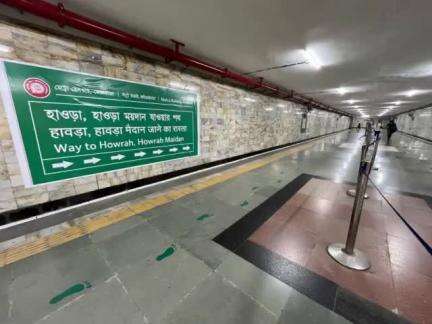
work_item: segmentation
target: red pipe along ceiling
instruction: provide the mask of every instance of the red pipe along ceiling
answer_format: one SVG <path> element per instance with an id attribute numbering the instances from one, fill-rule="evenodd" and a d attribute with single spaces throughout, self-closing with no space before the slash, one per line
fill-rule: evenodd
<path id="1" fill-rule="evenodd" d="M 56 22 L 62 27 L 69 26 L 81 31 L 96 35 L 109 40 L 118 42 L 123 44 L 164 58 L 167 62 L 176 61 L 188 66 L 225 78 L 230 79 L 247 87 L 253 89 L 260 89 L 269 91 L 272 95 L 310 107 L 314 107 L 348 116 L 349 114 L 339 111 L 329 106 L 310 98 L 290 90 L 282 89 L 276 86 L 266 82 L 261 78 L 253 78 L 228 70 L 227 68 L 216 66 L 180 52 L 180 47 L 185 45 L 174 40 L 175 47 L 174 50 L 149 41 L 145 39 L 120 30 L 65 9 L 62 3 L 55 5 L 42 0 L 0 0 L 0 3 L 7 5 Z"/>

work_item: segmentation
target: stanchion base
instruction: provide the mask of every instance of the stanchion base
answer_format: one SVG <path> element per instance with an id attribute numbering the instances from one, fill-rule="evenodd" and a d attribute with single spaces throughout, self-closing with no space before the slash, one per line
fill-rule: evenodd
<path id="1" fill-rule="evenodd" d="M 365 253 L 362 252 L 356 249 L 354 251 L 351 255 L 344 252 L 345 244 L 339 243 L 333 243 L 327 247 L 327 251 L 330 256 L 339 263 L 348 268 L 356 270 L 366 270 L 370 268 L 370 263 Z"/>
<path id="2" fill-rule="evenodd" d="M 348 189 L 350 190 L 346 190 L 348 191 L 346 192 L 348 196 L 355 197 L 356 195 L 356 190 L 354 189 Z M 370 196 L 366 193 L 365 192 L 364 199 L 368 199 L 369 197 Z"/>

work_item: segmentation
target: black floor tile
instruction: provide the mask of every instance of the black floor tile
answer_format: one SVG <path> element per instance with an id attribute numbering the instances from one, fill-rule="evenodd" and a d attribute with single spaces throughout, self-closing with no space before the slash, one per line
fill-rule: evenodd
<path id="1" fill-rule="evenodd" d="M 232 225 L 214 239 L 215 242 L 232 251 L 234 251 L 257 229 L 277 211 L 284 204 L 305 184 L 313 177 L 307 174 L 302 174 L 295 179 L 264 202 L 251 211 L 245 216 Z"/>
<path id="2" fill-rule="evenodd" d="M 302 174 L 231 226 L 216 237 L 214 241 L 235 253 L 264 271 L 285 283 L 325 307 L 356 323 L 407 323 L 408 321 L 386 309 L 378 305 L 352 293 L 326 278 L 319 275 L 261 246 L 248 241 L 248 238 L 305 184 L 312 178 L 327 179 L 323 177 L 307 174 Z"/>
<path id="3" fill-rule="evenodd" d="M 303 294 L 329 309 L 332 309 L 335 301 L 337 286 L 336 284 L 293 262 L 275 253 L 249 241 L 247 241 L 235 252 L 240 256 L 264 271 L 292 287 Z"/>
<path id="4" fill-rule="evenodd" d="M 378 323 L 376 324 L 384 323 L 388 324 L 409 323 L 409 321 L 386 309 L 359 296 L 354 294 L 343 288 L 339 287 L 337 291 L 335 306 L 334 311 L 339 314 L 355 323 Z"/>

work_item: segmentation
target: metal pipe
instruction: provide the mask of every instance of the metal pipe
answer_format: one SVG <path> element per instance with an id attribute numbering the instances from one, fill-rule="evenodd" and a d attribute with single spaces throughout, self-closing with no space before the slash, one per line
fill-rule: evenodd
<path id="1" fill-rule="evenodd" d="M 370 127 L 369 129 L 366 125 L 365 134 L 365 145 L 370 146 L 373 141 L 373 129 Z"/>
<path id="2" fill-rule="evenodd" d="M 330 244 L 327 248 L 329 255 L 335 260 L 341 264 L 351 269 L 360 270 L 366 270 L 370 267 L 370 263 L 365 253 L 355 248 L 355 244 L 359 227 L 364 199 L 364 197 L 368 183 L 369 177 L 373 162 L 375 158 L 379 141 L 379 137 L 373 142 L 374 146 L 372 157 L 370 161 L 367 161 L 367 152 L 370 146 L 371 145 L 365 144 L 362 147 L 362 151 L 361 155 L 363 159 L 361 160 L 359 170 L 359 177 L 356 188 L 356 194 L 351 216 L 349 228 L 345 244 L 341 243 L 336 243 Z"/>
<path id="3" fill-rule="evenodd" d="M 371 145 L 363 145 L 362 148 L 362 154 L 361 152 L 362 159 L 359 170 L 359 178 L 357 184 L 356 191 L 357 193 L 355 199 L 351 216 L 350 224 L 345 247 L 344 250 L 347 254 L 353 254 L 356 239 L 358 230 L 359 222 L 360 221 L 363 204 L 368 183 L 369 176 L 376 156 L 379 143 L 379 136 L 378 135 L 372 145 L 374 145 L 372 155 L 370 161 L 366 161 L 367 152 L 370 146 Z"/>
<path id="4" fill-rule="evenodd" d="M 174 50 L 152 42 L 145 39 L 123 31 L 78 14 L 69 10 L 65 9 L 62 3 L 55 5 L 43 0 L 0 0 L 0 3 L 7 5 L 56 22 L 61 26 L 67 26 L 113 41 L 159 56 L 163 57 L 168 61 L 176 61 L 188 66 L 222 77 L 227 78 L 251 88 L 263 89 L 271 91 L 273 95 L 280 97 L 284 99 L 305 105 L 310 104 L 320 109 L 333 112 L 350 117 L 350 114 L 343 112 L 310 98 L 308 98 L 291 90 L 284 90 L 274 85 L 256 78 L 248 77 L 236 72 L 231 71 L 226 68 L 217 66 L 184 54 L 180 52 L 178 45 Z"/>
<path id="5" fill-rule="evenodd" d="M 362 149 L 364 148 L 362 147 L 360 159 L 360 163 L 366 159 L 368 148 L 371 144 L 369 143 L 368 145 L 366 142 L 365 147 L 366 145 L 366 150 Z M 356 189 L 348 189 L 346 193 L 347 193 L 348 196 L 355 197 L 357 196 L 357 192 Z M 359 168 L 357 180 L 357 185 L 361 180 L 361 176 L 362 176 L 361 172 L 361 168 Z M 364 198 L 364 199 L 368 199 L 369 197 L 367 193 L 365 193 Z M 366 137 L 365 141 L 367 141 L 367 135 L 365 135 Z M 366 131 L 367 133 L 367 130 Z"/>
<path id="6" fill-rule="evenodd" d="M 374 164 L 377 152 L 380 139 L 380 137 L 381 136 L 377 135 L 374 142 L 374 147 L 372 156 L 369 167 L 367 174 L 369 178 L 369 176 Z"/>
<path id="7" fill-rule="evenodd" d="M 359 181 L 357 182 L 355 199 L 352 211 L 350 223 L 345 246 L 344 252 L 348 254 L 353 254 L 356 239 L 364 200 L 364 195 L 366 191 L 367 185 L 367 178 L 366 174 L 368 167 L 369 163 L 363 159 L 360 164 L 360 168 L 359 175 L 360 173 Z M 367 146 L 362 146 L 362 156 L 366 156 Z"/>
<path id="8" fill-rule="evenodd" d="M 356 191 L 357 193 L 356 189 L 348 189 L 346 193 L 347 193 L 348 196 L 355 197 L 357 196 Z M 365 160 L 367 150 L 363 150 L 363 148 L 362 147 L 361 153 L 360 162 Z M 357 184 L 360 183 L 362 175 L 361 172 L 361 168 L 359 168 L 357 179 Z M 364 198 L 367 199 L 369 198 L 367 194 L 368 193 L 365 193 Z"/>

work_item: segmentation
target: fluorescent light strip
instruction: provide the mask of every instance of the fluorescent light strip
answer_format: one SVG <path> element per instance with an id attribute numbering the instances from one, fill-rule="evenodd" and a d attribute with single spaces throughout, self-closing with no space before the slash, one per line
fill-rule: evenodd
<path id="1" fill-rule="evenodd" d="M 347 89 L 343 87 L 340 87 L 336 89 L 336 90 L 339 95 L 343 95 L 347 93 Z"/>
<path id="2" fill-rule="evenodd" d="M 414 89 L 407 91 L 406 94 L 407 97 L 411 97 L 416 95 L 420 93 L 420 90 Z"/>
<path id="3" fill-rule="evenodd" d="M 303 55 L 306 61 L 310 64 L 316 69 L 318 70 L 321 69 L 322 65 L 321 63 L 313 51 L 309 49 L 305 49 L 304 51 L 303 49 Z"/>

